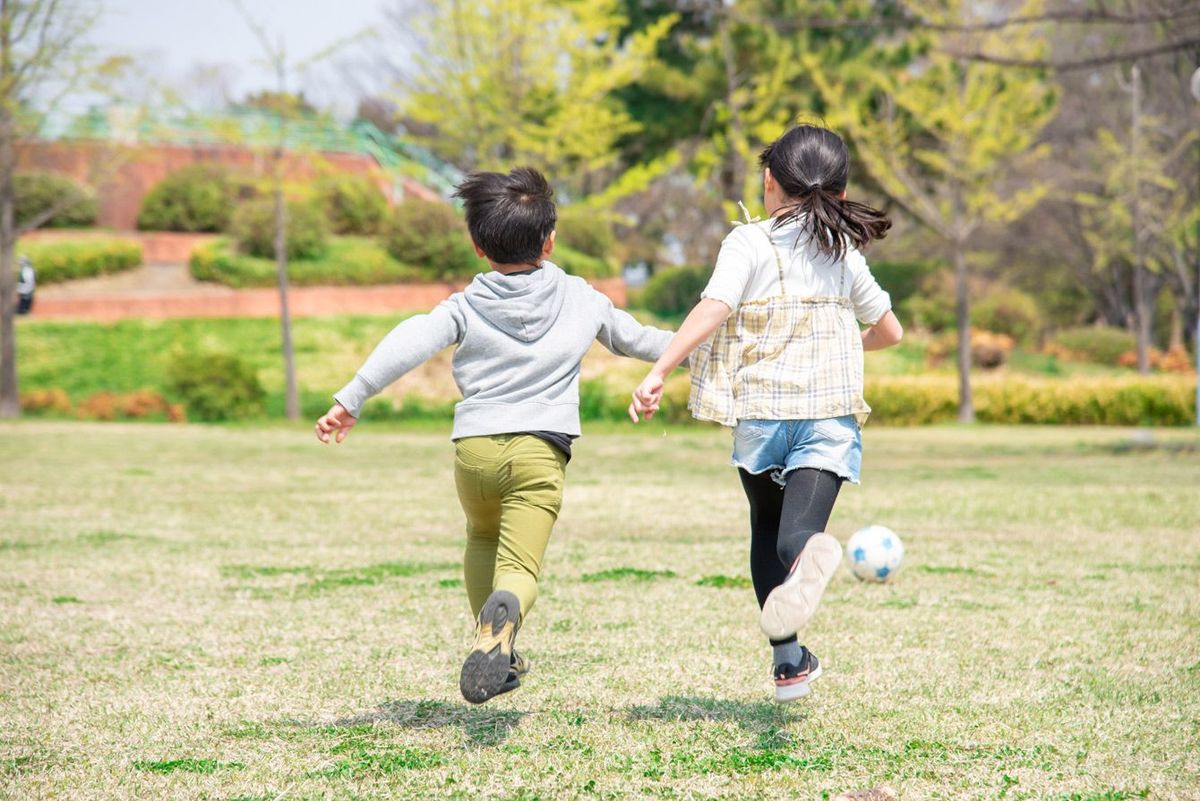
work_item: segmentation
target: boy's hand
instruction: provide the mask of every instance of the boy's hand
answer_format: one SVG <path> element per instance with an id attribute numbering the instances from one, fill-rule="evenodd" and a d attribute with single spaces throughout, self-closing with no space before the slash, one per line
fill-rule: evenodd
<path id="1" fill-rule="evenodd" d="M 357 418 L 353 417 L 340 403 L 335 403 L 326 414 L 319 418 L 316 423 L 316 435 L 322 443 L 329 444 L 332 434 L 336 432 L 334 439 L 335 443 L 342 443 L 351 428 L 357 423 Z"/>
<path id="2" fill-rule="evenodd" d="M 652 370 L 633 393 L 633 399 L 628 411 L 632 421 L 635 423 L 639 422 L 638 415 L 641 414 L 645 420 L 651 419 L 660 406 L 664 387 L 664 379 L 656 371 Z"/>

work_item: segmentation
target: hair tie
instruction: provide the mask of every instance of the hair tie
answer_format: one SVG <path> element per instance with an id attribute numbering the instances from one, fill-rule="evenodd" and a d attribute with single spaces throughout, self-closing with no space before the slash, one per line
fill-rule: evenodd
<path id="1" fill-rule="evenodd" d="M 821 190 L 821 183 L 814 182 L 807 185 L 807 193 L 813 193 L 817 192 Z"/>

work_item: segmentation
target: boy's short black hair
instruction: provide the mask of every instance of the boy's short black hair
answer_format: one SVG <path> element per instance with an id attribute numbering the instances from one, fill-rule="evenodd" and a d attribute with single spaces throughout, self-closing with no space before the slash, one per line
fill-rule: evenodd
<path id="1" fill-rule="evenodd" d="M 506 174 L 494 172 L 477 172 L 469 174 L 457 187 L 454 195 L 464 201 L 466 219 L 471 238 L 491 261 L 500 264 L 536 264 L 541 258 L 544 243 L 555 228 L 557 218 L 552 189 L 542 174 L 533 168 L 519 167 Z"/>

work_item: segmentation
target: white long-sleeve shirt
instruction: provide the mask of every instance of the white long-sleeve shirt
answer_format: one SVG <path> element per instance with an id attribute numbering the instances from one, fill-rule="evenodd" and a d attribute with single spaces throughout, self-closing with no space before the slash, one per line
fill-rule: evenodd
<path id="1" fill-rule="evenodd" d="M 841 287 L 842 273 L 840 262 L 823 255 L 808 243 L 795 244 L 803 232 L 795 219 L 771 231 L 773 220 L 768 220 L 737 226 L 723 241 L 713 274 L 700 297 L 721 301 L 735 311 L 742 303 L 780 295 L 779 272 L 771 241 L 775 246 L 784 265 L 784 283 L 787 294 L 802 297 L 846 296 L 851 300 L 857 320 L 868 325 L 876 324 L 891 308 L 891 296 L 878 285 L 861 253 L 851 245 L 843 258 L 845 266 L 845 286 Z"/>

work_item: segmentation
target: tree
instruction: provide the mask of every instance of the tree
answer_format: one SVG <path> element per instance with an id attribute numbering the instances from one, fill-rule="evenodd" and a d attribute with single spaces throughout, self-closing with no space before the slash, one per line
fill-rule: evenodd
<path id="1" fill-rule="evenodd" d="M 282 39 L 273 43 L 265 28 L 253 20 L 240 0 L 233 1 L 259 42 L 264 59 L 274 75 L 276 84 L 273 90 L 265 90 L 250 96 L 248 101 L 267 112 L 273 120 L 274 144 L 270 152 L 270 178 L 274 208 L 274 246 L 280 306 L 281 341 L 285 372 L 285 414 L 288 419 L 299 419 L 300 413 L 288 292 L 288 260 L 286 242 L 287 221 L 284 193 L 283 162 L 287 141 L 289 120 L 302 116 L 311 116 L 312 108 L 304 98 L 303 93 L 295 94 L 288 90 L 288 77 L 326 58 L 358 34 L 336 42 L 314 55 L 299 61 L 290 58 Z"/>
<path id="2" fill-rule="evenodd" d="M 939 39 L 955 34 L 926 30 L 868 48 L 852 59 L 843 58 L 844 47 L 833 41 L 823 51 L 801 55 L 825 102 L 827 122 L 853 139 L 859 160 L 883 192 L 944 243 L 955 274 L 956 313 L 958 334 L 959 420 L 975 420 L 970 380 L 970 325 L 967 264 L 975 236 L 983 224 L 1009 222 L 1028 212 L 1048 190 L 1042 182 L 1022 179 L 1046 153 L 1037 136 L 1055 113 L 1056 91 L 1043 74 L 1031 70 L 1016 71 L 947 54 Z M 963 0 L 940 2 L 935 21 L 948 28 L 971 22 L 973 6 Z M 1011 51 L 1036 56 L 1040 46 L 1035 39 L 1009 43 Z M 897 52 L 916 56 L 897 63 Z"/>
<path id="3" fill-rule="evenodd" d="M 39 119 L 35 109 L 53 104 L 55 98 L 78 87 L 87 76 L 96 74 L 97 66 L 89 49 L 80 44 L 97 16 L 71 0 L 0 0 L 0 417 L 17 417 L 20 413 L 16 357 L 14 311 L 15 305 L 14 248 L 20 235 L 45 223 L 64 208 L 52 207 L 18 227 L 14 218 L 15 201 L 13 183 L 16 141 L 27 131 L 35 129 Z"/>
<path id="4" fill-rule="evenodd" d="M 522 162 L 542 168 L 578 196 L 595 193 L 611 178 L 620 156 L 615 143 L 640 127 L 612 94 L 638 79 L 653 62 L 654 48 L 673 20 L 669 16 L 620 43 L 618 34 L 623 24 L 619 0 L 478 0 L 434 0 L 417 8 L 403 2 L 388 13 L 397 31 L 412 38 L 410 66 L 393 66 L 401 94 L 397 101 L 405 115 L 436 130 L 432 137 L 419 137 L 433 152 L 465 169 L 495 169 Z"/>

